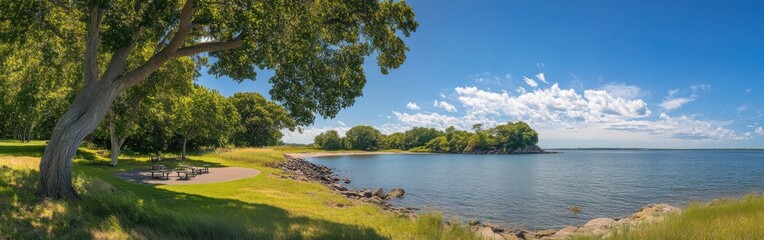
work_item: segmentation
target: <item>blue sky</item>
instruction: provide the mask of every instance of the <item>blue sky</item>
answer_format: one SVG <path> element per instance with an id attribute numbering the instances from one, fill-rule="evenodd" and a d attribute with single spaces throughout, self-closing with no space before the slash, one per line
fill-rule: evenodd
<path id="1" fill-rule="evenodd" d="M 366 68 L 368 81 L 363 94 L 353 107 L 344 110 L 334 119 L 325 120 L 320 118 L 302 134 L 286 132 L 285 142 L 310 143 L 315 134 L 331 129 L 343 132 L 355 125 L 373 125 L 385 133 L 406 130 L 413 126 L 444 128 L 450 125 L 466 129 L 476 122 L 491 125 L 508 121 L 524 120 L 539 131 L 541 147 L 667 147 L 690 148 L 725 147 L 764 147 L 764 109 L 761 98 L 764 85 L 764 3 L 753 1 L 524 1 L 409 1 L 421 26 L 406 42 L 411 49 L 404 65 L 387 75 L 380 74 L 373 57 L 367 60 Z M 204 75 L 197 81 L 226 95 L 242 91 L 258 92 L 267 96 L 269 72 L 265 71 L 255 80 L 239 84 L 227 79 Z"/>

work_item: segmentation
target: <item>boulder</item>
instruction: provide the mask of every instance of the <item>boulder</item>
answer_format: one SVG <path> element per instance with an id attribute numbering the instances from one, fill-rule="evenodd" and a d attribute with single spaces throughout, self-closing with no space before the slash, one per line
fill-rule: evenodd
<path id="1" fill-rule="evenodd" d="M 372 192 L 368 191 L 369 190 L 365 190 L 358 195 L 365 198 L 369 198 L 372 197 Z"/>
<path id="2" fill-rule="evenodd" d="M 387 193 L 387 198 L 392 198 L 394 197 L 399 198 L 404 196 L 405 194 L 405 190 L 400 188 L 395 188 L 393 189 Z"/>
<path id="3" fill-rule="evenodd" d="M 544 230 L 540 230 L 535 233 L 535 236 L 539 238 L 548 237 L 553 235 L 558 231 L 556 230 L 551 229 L 548 229 Z"/>
<path id="4" fill-rule="evenodd" d="M 385 194 L 383 189 L 381 188 L 377 188 L 372 192 L 372 196 L 377 196 L 381 197 Z"/>
<path id="5" fill-rule="evenodd" d="M 468 222 L 469 226 L 474 226 L 480 223 L 478 220 L 473 220 L 475 219 L 471 220 Z"/>
<path id="6" fill-rule="evenodd" d="M 342 180 L 345 184 L 349 184 L 351 182 L 350 179 L 346 178 L 343 178 Z"/>
<path id="7" fill-rule="evenodd" d="M 667 204 L 650 204 L 643 207 L 637 212 L 629 216 L 630 221 L 631 220 L 650 222 L 660 219 L 664 216 L 669 213 L 676 212 L 680 211 L 680 209 Z"/>
<path id="8" fill-rule="evenodd" d="M 575 233 L 578 228 L 574 226 L 566 226 L 565 228 L 561 229 L 556 232 L 550 237 L 553 239 L 566 239 L 568 238 Z"/>
<path id="9" fill-rule="evenodd" d="M 340 194 L 342 194 L 348 197 L 354 197 L 358 195 L 356 192 L 350 191 L 341 191 Z"/>
<path id="10" fill-rule="evenodd" d="M 504 237 L 497 233 L 495 233 L 491 227 L 482 227 L 478 229 L 477 234 L 484 239 L 491 240 L 504 240 Z"/>
<path id="11" fill-rule="evenodd" d="M 344 186 L 340 184 L 334 183 L 336 184 L 332 184 L 332 187 L 337 190 L 342 191 L 347 191 L 348 189 Z"/>
<path id="12" fill-rule="evenodd" d="M 597 218 L 592 220 L 588 222 L 583 226 L 583 230 L 588 233 L 597 234 L 603 234 L 610 230 L 615 222 L 616 221 L 610 218 Z"/>

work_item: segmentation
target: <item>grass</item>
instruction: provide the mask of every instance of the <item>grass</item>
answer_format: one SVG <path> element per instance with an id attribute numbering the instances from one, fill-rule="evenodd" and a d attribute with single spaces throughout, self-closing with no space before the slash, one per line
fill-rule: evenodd
<path id="1" fill-rule="evenodd" d="M 427 213 L 414 220 L 402 218 L 383 212 L 378 206 L 351 201 L 330 191 L 320 184 L 302 182 L 280 178 L 281 171 L 267 166 L 284 159 L 282 152 L 272 149 L 231 149 L 192 156 L 190 160 L 193 164 L 204 163 L 216 166 L 234 166 L 254 168 L 263 171 L 259 176 L 229 182 L 208 184 L 159 186 L 135 184 L 116 178 L 113 173 L 147 167 L 150 163 L 143 157 L 122 158 L 118 168 L 106 166 L 108 160 L 97 155 L 95 150 L 81 149 L 75 161 L 75 184 L 82 199 L 77 201 L 43 200 L 36 198 L 39 158 L 44 148 L 44 141 L 22 144 L 0 140 L 0 223 L 0 238 L 21 239 L 80 239 L 85 238 L 108 239 L 345 239 L 475 239 L 474 235 L 464 226 L 444 228 L 441 224 L 443 217 L 437 213 Z"/>
<path id="2" fill-rule="evenodd" d="M 617 228 L 608 239 L 707 239 L 764 239 L 764 195 L 750 194 L 739 200 L 728 199 L 707 204 L 693 203 L 679 213 L 674 213 L 666 216 L 664 220 L 651 223 L 645 223 L 635 226 Z M 579 236 L 575 239 L 601 239 L 601 236 Z"/>

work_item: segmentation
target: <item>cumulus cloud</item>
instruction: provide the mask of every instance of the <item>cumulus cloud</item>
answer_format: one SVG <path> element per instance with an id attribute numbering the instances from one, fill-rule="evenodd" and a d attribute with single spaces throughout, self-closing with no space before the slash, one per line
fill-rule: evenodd
<path id="1" fill-rule="evenodd" d="M 764 129 L 760 126 L 756 128 L 754 132 L 759 135 L 760 135 L 764 136 Z"/>
<path id="2" fill-rule="evenodd" d="M 546 84 L 550 84 L 546 81 L 544 73 L 540 73 L 534 76 L 540 81 Z"/>
<path id="3" fill-rule="evenodd" d="M 695 100 L 695 98 L 696 97 L 692 96 L 690 97 L 672 98 L 668 98 L 663 101 L 663 102 L 659 104 L 660 107 L 666 111 L 670 111 L 675 110 L 680 108 L 684 105 Z"/>
<path id="4" fill-rule="evenodd" d="M 602 90 L 585 90 L 583 96 L 572 89 L 561 89 L 556 82 L 549 89 L 540 89 L 514 96 L 510 96 L 507 92 L 493 92 L 479 89 L 475 87 L 458 87 L 454 90 L 459 94 L 458 100 L 467 108 L 468 113 L 479 115 L 500 115 L 509 116 L 520 120 L 546 122 L 560 124 L 577 121 L 594 122 L 602 122 L 614 119 L 629 119 L 649 116 L 651 112 L 643 100 L 629 100 L 615 97 Z"/>
<path id="5" fill-rule="evenodd" d="M 529 85 L 529 86 L 534 88 L 538 86 L 538 83 L 532 79 L 531 79 L 527 77 L 523 76 L 523 81 L 524 79 L 525 83 Z"/>
<path id="6" fill-rule="evenodd" d="M 522 120 L 528 122 L 542 130 L 552 131 L 559 135 L 559 131 L 588 132 L 594 131 L 616 139 L 627 132 L 630 136 L 642 136 L 644 141 L 651 141 L 660 136 L 664 139 L 703 140 L 737 140 L 750 138 L 752 134 L 739 134 L 727 127 L 731 122 L 710 121 L 686 115 L 671 116 L 664 112 L 655 119 L 650 119 L 652 114 L 646 102 L 636 96 L 645 96 L 638 88 L 622 84 L 613 84 L 609 87 L 579 91 L 560 88 L 559 84 L 555 83 L 548 88 L 529 91 L 519 90 L 517 94 L 511 94 L 505 91 L 494 91 L 473 86 L 467 87 L 458 87 L 454 89 L 458 100 L 464 110 L 462 116 L 451 116 L 435 113 L 427 113 L 409 114 L 394 112 L 396 118 L 405 124 L 411 126 L 425 126 L 442 128 L 453 126 L 462 129 L 469 129 L 470 124 L 483 123 L 487 126 L 492 126 L 502 122 Z"/>
<path id="7" fill-rule="evenodd" d="M 442 108 L 448 112 L 457 112 L 457 110 L 455 106 L 451 104 L 447 103 L 449 102 L 435 100 L 433 104 L 433 106 L 440 108 Z"/>
<path id="8" fill-rule="evenodd" d="M 412 102 L 408 102 L 406 106 L 408 109 L 413 110 L 420 110 L 420 108 L 417 104 Z"/>
<path id="9" fill-rule="evenodd" d="M 602 86 L 602 89 L 606 91 L 611 95 L 622 98 L 631 100 L 643 97 L 647 94 L 642 92 L 641 88 L 637 86 L 631 85 L 627 85 L 623 83 L 609 83 Z"/>

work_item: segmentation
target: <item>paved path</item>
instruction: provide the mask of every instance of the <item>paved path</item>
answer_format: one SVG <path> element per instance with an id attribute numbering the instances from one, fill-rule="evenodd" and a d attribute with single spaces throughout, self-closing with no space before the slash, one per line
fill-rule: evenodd
<path id="1" fill-rule="evenodd" d="M 231 167 L 224 167 L 220 168 L 210 168 L 208 173 L 206 173 L 192 177 L 188 180 L 183 180 L 179 179 L 177 173 L 173 171 L 170 175 L 169 180 L 163 178 L 159 179 L 155 179 L 151 178 L 151 173 L 147 170 L 139 170 L 117 173 L 115 175 L 120 178 L 132 182 L 144 184 L 166 185 L 189 184 L 201 184 L 223 182 L 232 181 L 256 176 L 260 174 L 259 170 L 249 168 Z"/>

